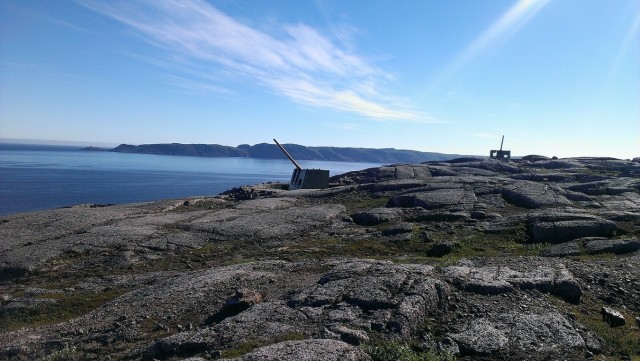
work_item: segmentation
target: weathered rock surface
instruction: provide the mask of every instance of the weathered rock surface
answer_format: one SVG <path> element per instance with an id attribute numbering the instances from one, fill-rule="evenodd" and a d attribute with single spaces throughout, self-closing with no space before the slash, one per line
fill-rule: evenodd
<path id="1" fill-rule="evenodd" d="M 371 360 L 371 347 L 403 347 L 417 354 L 454 352 L 460 360 L 630 358 L 640 354 L 636 325 L 640 307 L 640 163 L 606 158 L 551 159 L 534 156 L 511 162 L 469 158 L 421 164 L 377 167 L 334 177 L 330 189 L 286 191 L 283 184 L 244 186 L 217 196 L 102 207 L 83 206 L 9 216 L 0 219 L 0 359 L 35 360 L 44 356 L 94 360 L 168 359 L 311 360 Z"/>
<path id="2" fill-rule="evenodd" d="M 288 360 L 313 361 L 317 360 L 338 361 L 370 361 L 371 357 L 360 349 L 339 341 L 324 339 L 313 339 L 315 340 L 293 341 L 283 342 L 272 345 L 259 348 L 239 358 L 233 359 L 240 361 L 275 361 L 287 359 Z"/>
<path id="3" fill-rule="evenodd" d="M 540 183 L 528 181 L 518 181 L 513 184 L 506 186 L 503 190 L 503 195 L 506 200 L 517 206 L 527 208 L 535 208 L 570 205 L 571 203 L 567 198 L 560 194 L 558 188 L 551 187 L 543 183 Z"/>
<path id="4" fill-rule="evenodd" d="M 567 358 L 584 357 L 585 341 L 569 322 L 563 317 L 556 313 L 544 314 L 508 313 L 472 321 L 468 328 L 459 333 L 450 336 L 459 343 L 463 355 L 503 355 L 508 358 L 522 357 L 529 360 L 557 358 Z"/>
<path id="5" fill-rule="evenodd" d="M 463 290 L 486 295 L 499 294 L 513 292 L 515 288 L 524 289 L 535 289 L 541 292 L 554 294 L 570 302 L 579 302 L 582 292 L 579 284 L 561 263 L 554 267 L 540 267 L 530 268 L 526 266 L 521 270 L 514 270 L 508 267 L 482 267 L 478 268 L 459 266 L 454 266 L 443 269 L 444 276 L 447 280 Z"/>
<path id="6" fill-rule="evenodd" d="M 627 240 L 619 239 L 591 239 L 585 241 L 586 252 L 590 254 L 608 253 L 621 254 L 629 253 L 634 252 L 640 250 L 640 241 L 636 239 Z"/>
<path id="7" fill-rule="evenodd" d="M 618 311 L 608 307 L 602 307 L 601 312 L 604 322 L 608 323 L 611 327 L 617 327 L 625 325 L 626 321 L 623 315 Z"/>
<path id="8" fill-rule="evenodd" d="M 542 256 L 555 257 L 577 256 L 582 253 L 580 246 L 577 242 L 565 242 L 567 243 L 562 243 L 554 245 L 542 252 Z"/>
<path id="9" fill-rule="evenodd" d="M 383 208 L 375 208 L 370 210 L 357 213 L 351 216 L 354 222 L 360 225 L 376 225 L 381 223 L 388 222 L 396 220 L 400 218 L 402 214 L 401 212 L 395 209 Z"/>

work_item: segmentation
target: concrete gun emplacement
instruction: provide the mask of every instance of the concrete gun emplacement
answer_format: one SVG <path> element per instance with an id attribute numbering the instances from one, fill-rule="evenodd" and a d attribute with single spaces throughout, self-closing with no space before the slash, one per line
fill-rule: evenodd
<path id="1" fill-rule="evenodd" d="M 279 142 L 275 139 L 273 139 L 276 144 L 293 164 L 295 167 L 289 185 L 289 190 L 304 189 L 321 189 L 328 188 L 329 184 L 329 170 L 315 169 L 303 169 Z"/>

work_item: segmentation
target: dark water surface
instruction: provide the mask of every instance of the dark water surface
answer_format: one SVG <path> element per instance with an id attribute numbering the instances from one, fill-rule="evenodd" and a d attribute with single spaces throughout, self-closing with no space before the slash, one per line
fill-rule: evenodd
<path id="1" fill-rule="evenodd" d="M 210 158 L 83 151 L 76 147 L 0 144 L 0 215 L 62 207 L 86 203 L 113 204 L 148 201 L 195 196 L 214 195 L 236 186 L 272 181 L 288 181 L 294 166 L 286 159 L 273 160 L 242 158 Z M 331 176 L 355 170 L 376 166 L 380 164 L 343 162 L 311 161 L 299 161 L 303 167 L 329 169 Z"/>

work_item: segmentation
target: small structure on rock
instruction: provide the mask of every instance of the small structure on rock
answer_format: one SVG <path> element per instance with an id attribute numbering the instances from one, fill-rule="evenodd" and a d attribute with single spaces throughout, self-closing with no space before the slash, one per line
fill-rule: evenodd
<path id="1" fill-rule="evenodd" d="M 499 150 L 491 150 L 490 153 L 490 158 L 492 159 L 505 160 L 509 160 L 511 157 L 511 151 L 507 150 L 503 150 L 504 134 L 502 137 L 501 146 Z"/>
<path id="2" fill-rule="evenodd" d="M 302 169 L 300 166 L 286 150 L 275 138 L 273 140 L 293 164 L 295 167 L 289 185 L 289 190 L 302 189 L 321 189 L 328 188 L 329 184 L 329 170 L 315 169 Z"/>

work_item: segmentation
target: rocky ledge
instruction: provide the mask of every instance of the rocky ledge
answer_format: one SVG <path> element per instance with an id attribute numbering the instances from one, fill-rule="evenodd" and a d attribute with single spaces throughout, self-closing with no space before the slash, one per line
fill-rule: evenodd
<path id="1" fill-rule="evenodd" d="M 374 168 L 334 177 L 330 189 L 285 191 L 280 183 L 240 187 L 218 196 L 112 206 L 88 205 L 0 218 L 0 359 L 73 360 L 374 360 L 592 359 L 597 360 L 632 359 L 640 357 L 640 163 L 607 158 L 546 159 L 537 156 L 507 163 L 488 159 L 468 159 Z"/>

